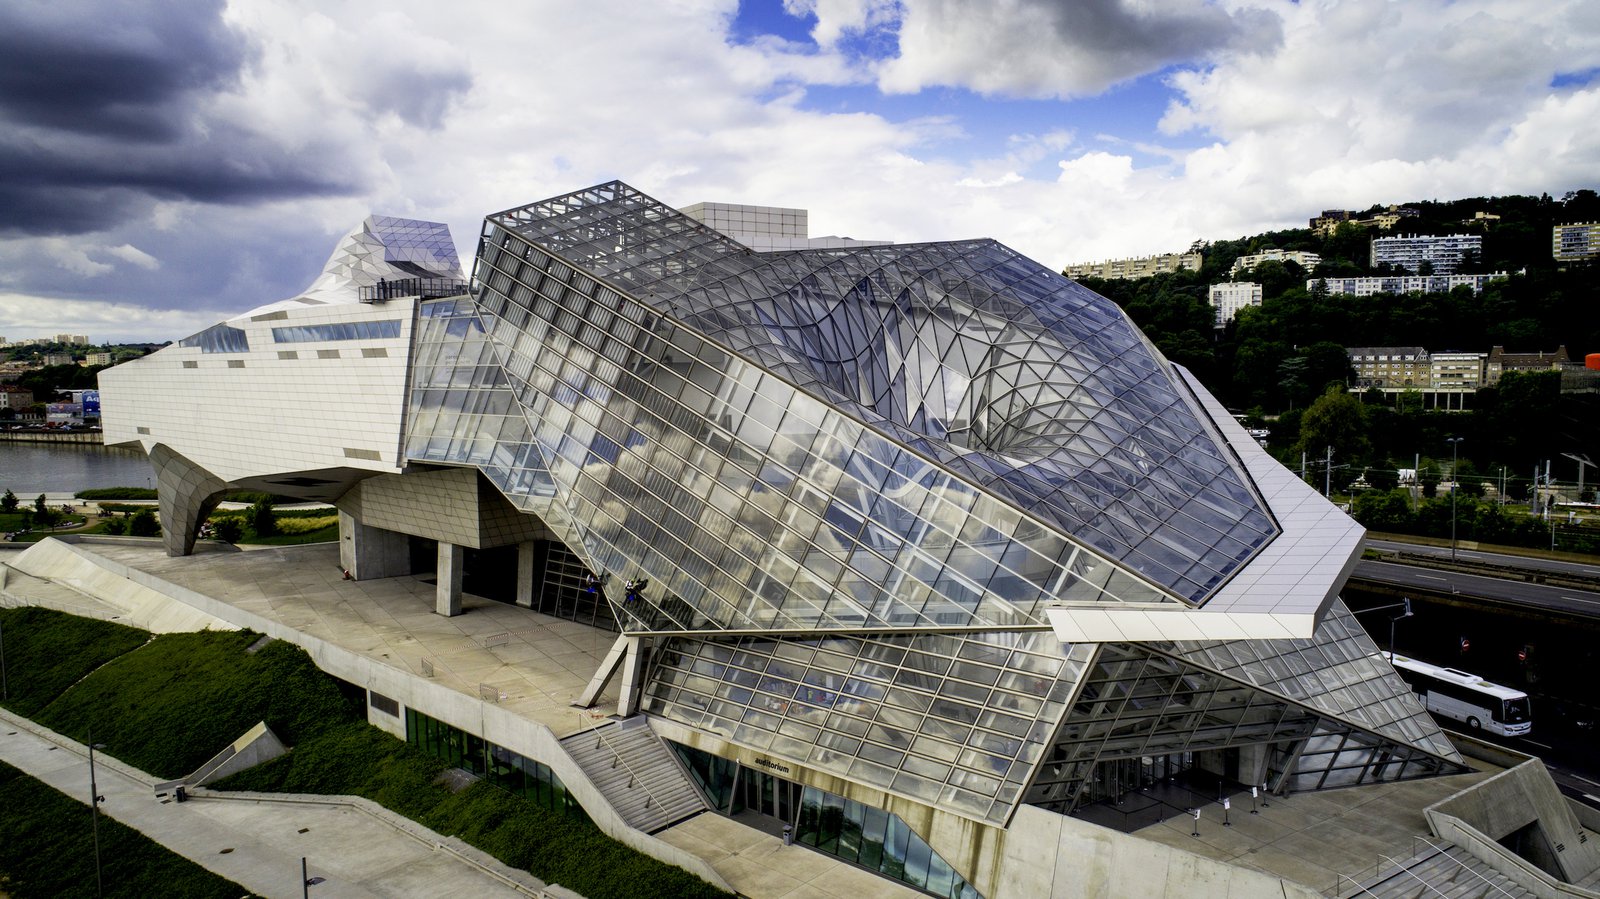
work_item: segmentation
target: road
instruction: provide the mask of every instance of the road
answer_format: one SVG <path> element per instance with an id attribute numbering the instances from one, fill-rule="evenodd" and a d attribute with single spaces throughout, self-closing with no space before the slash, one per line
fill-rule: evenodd
<path id="1" fill-rule="evenodd" d="M 1600 577 L 1600 563 L 1582 563 L 1527 556 L 1493 553 L 1458 548 L 1456 555 L 1460 560 L 1511 567 L 1532 571 L 1553 572 L 1583 576 Z M 1366 545 L 1371 548 L 1391 552 L 1403 552 L 1446 559 L 1451 557 L 1450 547 L 1371 539 L 1367 538 Z"/>
<path id="2" fill-rule="evenodd" d="M 1360 561 L 1350 579 L 1435 593 L 1460 594 L 1489 601 L 1600 619 L 1600 593 L 1530 583 L 1385 562 Z"/>

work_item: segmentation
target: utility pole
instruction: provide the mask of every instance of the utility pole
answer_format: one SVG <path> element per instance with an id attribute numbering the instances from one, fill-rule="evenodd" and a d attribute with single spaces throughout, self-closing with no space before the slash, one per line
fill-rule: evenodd
<path id="1" fill-rule="evenodd" d="M 1330 445 L 1326 449 L 1325 474 L 1325 498 L 1331 498 L 1331 493 L 1332 449 Z"/>
<path id="2" fill-rule="evenodd" d="M 1451 560 L 1456 562 L 1457 548 L 1457 519 L 1456 508 L 1457 502 L 1456 495 L 1459 489 L 1458 462 L 1458 445 L 1465 438 L 1459 437 L 1446 438 L 1452 447 L 1452 465 L 1451 476 L 1452 480 L 1451 495 Z"/>
<path id="3" fill-rule="evenodd" d="M 1302 450 L 1302 457 L 1300 469 L 1300 476 L 1302 481 L 1307 481 L 1307 454 L 1305 450 Z"/>

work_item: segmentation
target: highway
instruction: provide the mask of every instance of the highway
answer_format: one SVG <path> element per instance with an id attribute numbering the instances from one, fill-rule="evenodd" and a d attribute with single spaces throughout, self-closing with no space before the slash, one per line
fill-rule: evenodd
<path id="1" fill-rule="evenodd" d="M 1498 578 L 1384 562 L 1360 561 L 1350 580 L 1418 590 L 1434 594 L 1459 594 L 1494 602 L 1600 619 L 1600 593 L 1528 583 L 1521 581 Z"/>
<path id="2" fill-rule="evenodd" d="M 1600 577 L 1600 563 L 1582 563 L 1517 555 L 1492 553 L 1457 548 L 1456 558 L 1464 561 L 1510 567 L 1532 571 L 1555 572 L 1583 576 Z M 1448 559 L 1452 556 L 1449 546 L 1437 546 L 1367 538 L 1366 545 L 1371 548 L 1387 552 L 1402 552 Z"/>

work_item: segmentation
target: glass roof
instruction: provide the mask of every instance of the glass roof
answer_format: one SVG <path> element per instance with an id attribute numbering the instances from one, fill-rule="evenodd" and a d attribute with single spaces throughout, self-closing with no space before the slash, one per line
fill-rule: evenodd
<path id="1" fill-rule="evenodd" d="M 490 216 L 489 221 L 581 266 L 933 462 L 1185 600 L 1198 604 L 1278 531 L 1220 436 L 1185 401 L 1166 364 L 1111 302 L 990 240 L 759 254 L 622 184 L 615 182 Z"/>

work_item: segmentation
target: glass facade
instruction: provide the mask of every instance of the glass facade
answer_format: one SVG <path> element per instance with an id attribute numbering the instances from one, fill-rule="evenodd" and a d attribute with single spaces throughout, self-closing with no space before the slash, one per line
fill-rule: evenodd
<path id="1" fill-rule="evenodd" d="M 204 353 L 242 353 L 250 351 L 245 330 L 224 324 L 216 324 L 178 342 L 181 347 L 197 347 Z"/>
<path id="2" fill-rule="evenodd" d="M 1237 583 L 1289 583 L 1305 594 L 1301 573 L 1278 570 L 1318 548 L 1313 540 L 1258 553 L 1285 532 L 1207 409 L 1208 399 L 1165 362 L 1112 303 L 990 240 L 758 253 L 617 182 L 489 216 L 483 228 L 471 295 L 421 303 L 404 451 L 410 461 L 471 466 L 558 537 L 543 549 L 541 611 L 658 638 L 644 679 L 642 709 L 738 746 L 1000 828 L 1022 801 L 1065 812 L 1102 799 L 1126 771 L 1181 772 L 1245 753 L 1284 789 L 1310 789 L 1462 770 L 1459 757 L 1337 599 L 1310 639 L 1062 644 L 1043 613 L 1054 604 L 1152 604 L 1199 613 L 1242 568 L 1258 565 Z M 816 837 L 816 845 L 945 896 L 964 890 L 882 812 L 810 790 L 721 760 L 706 760 L 701 775 L 717 803 L 755 803 Z"/>
<path id="3" fill-rule="evenodd" d="M 792 828 L 792 838 L 797 842 L 931 894 L 948 899 L 982 899 L 977 890 L 899 816 L 838 795 L 728 761 L 681 744 L 669 743 L 712 805 L 719 812 L 734 816 L 751 813 L 775 819 Z"/>
<path id="4" fill-rule="evenodd" d="M 397 318 L 388 320 L 363 321 L 328 324 L 272 327 L 274 343 L 284 343 L 394 338 L 399 338 L 401 331 L 401 323 Z"/>
<path id="5" fill-rule="evenodd" d="M 407 742 L 454 767 L 461 768 L 503 789 L 549 810 L 587 820 L 587 815 L 548 766 L 408 708 L 405 712 Z"/>
<path id="6" fill-rule="evenodd" d="M 796 638 L 674 639 L 661 649 L 646 691 L 645 710 L 830 773 L 884 786 L 896 793 L 997 824 L 1006 820 L 1044 747 L 1050 741 L 1092 648 L 1085 645 L 1063 658 L 1058 641 L 1048 632 L 809 639 Z"/>

